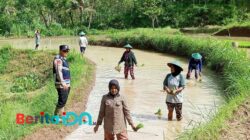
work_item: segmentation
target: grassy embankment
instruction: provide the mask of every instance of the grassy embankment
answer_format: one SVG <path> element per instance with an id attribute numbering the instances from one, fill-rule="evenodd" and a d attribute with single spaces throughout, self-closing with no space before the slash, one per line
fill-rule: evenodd
<path id="1" fill-rule="evenodd" d="M 32 133 L 35 129 L 44 126 L 41 124 L 32 124 L 16 125 L 16 113 L 22 113 L 26 115 L 36 116 L 43 111 L 48 113 L 52 115 L 57 101 L 57 93 L 54 86 L 52 72 L 52 61 L 56 52 L 52 51 L 44 51 L 22 50 L 18 50 L 7 46 L 0 49 L 0 71 L 1 75 L 0 82 L 0 93 L 1 97 L 0 102 L 0 140 L 9 139 L 7 140 L 17 139 L 25 135 Z M 70 63 L 72 78 L 72 89 L 69 98 L 68 105 L 75 101 L 74 95 L 77 94 L 80 99 L 83 95 L 76 93 L 76 88 L 80 86 L 86 88 L 91 81 L 94 70 L 93 65 L 89 63 L 86 59 L 81 57 L 77 52 L 71 52 L 68 58 Z"/>
<path id="2" fill-rule="evenodd" d="M 236 37 L 239 36 L 239 37 L 242 36 L 249 37 L 250 23 L 249 21 L 244 21 L 246 22 L 240 22 L 242 23 L 237 22 L 229 24 L 223 27 L 219 30 L 218 31 L 218 32 L 222 32 L 227 30 L 229 32 L 233 32 L 232 35 L 233 33 Z M 228 39 L 225 39 L 225 41 L 230 42 L 235 41 L 239 43 L 239 47 L 242 48 L 250 48 L 250 41 L 247 39 L 243 39 L 245 38 L 241 39 L 240 38 L 238 39 L 234 39 L 229 37 Z M 216 31 L 215 34 L 217 33 Z M 225 36 L 227 36 L 226 34 Z"/>
<path id="3" fill-rule="evenodd" d="M 231 41 L 235 41 L 238 42 L 240 48 L 250 48 L 250 41 L 246 41 L 236 40 L 225 40 L 226 42 L 231 43 L 233 42 Z"/>
<path id="4" fill-rule="evenodd" d="M 245 52 L 232 48 L 230 43 L 223 41 L 216 40 L 212 38 L 193 38 L 189 36 L 185 36 L 178 33 L 172 33 L 168 34 L 169 29 L 157 29 L 154 31 L 151 29 L 139 29 L 129 30 L 125 31 L 108 33 L 106 37 L 102 36 L 101 38 L 96 37 L 90 39 L 92 44 L 100 44 L 116 46 L 121 46 L 128 42 L 132 44 L 135 48 L 142 49 L 146 49 L 153 50 L 165 53 L 169 53 L 187 57 L 190 57 L 193 52 L 200 52 L 203 56 L 205 60 L 205 65 L 213 70 L 217 70 L 217 75 L 223 80 L 224 91 L 223 95 L 227 102 L 219 108 L 217 112 L 213 115 L 211 115 L 211 120 L 203 124 L 200 124 L 192 130 L 186 131 L 184 135 L 180 136 L 181 139 L 218 139 L 220 135 L 220 129 L 227 127 L 225 121 L 231 118 L 233 110 L 237 108 L 246 98 L 250 96 L 249 92 L 250 88 L 250 63 Z"/>

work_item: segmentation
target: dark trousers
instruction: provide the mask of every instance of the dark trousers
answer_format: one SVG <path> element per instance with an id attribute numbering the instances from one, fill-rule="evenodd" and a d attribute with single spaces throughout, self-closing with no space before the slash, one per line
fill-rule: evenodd
<path id="1" fill-rule="evenodd" d="M 38 49 L 39 45 L 40 44 L 36 44 L 35 47 L 35 49 Z"/>
<path id="2" fill-rule="evenodd" d="M 167 103 L 168 112 L 169 110 L 168 115 L 168 120 L 172 120 L 173 114 L 174 109 L 175 109 L 176 115 L 177 120 L 180 121 L 182 118 L 182 103 L 173 103 L 167 102 L 166 105 Z"/>
<path id="3" fill-rule="evenodd" d="M 83 53 L 85 52 L 86 48 L 87 47 L 80 47 L 80 52 Z"/>
<path id="4" fill-rule="evenodd" d="M 58 99 L 57 108 L 63 108 L 66 104 L 68 97 L 68 96 L 70 92 L 70 87 L 66 90 L 62 88 L 57 88 L 58 95 Z"/>

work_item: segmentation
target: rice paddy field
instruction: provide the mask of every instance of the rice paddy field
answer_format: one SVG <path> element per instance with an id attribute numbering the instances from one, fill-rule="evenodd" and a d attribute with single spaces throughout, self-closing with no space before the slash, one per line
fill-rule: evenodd
<path id="1" fill-rule="evenodd" d="M 191 36 L 186 36 L 178 33 L 174 34 L 166 34 L 166 30 L 162 29 L 152 30 L 154 29 L 137 29 L 135 30 L 131 30 L 120 32 L 115 32 L 107 34 L 104 40 L 103 37 L 99 40 L 95 38 L 91 41 L 94 43 L 98 44 L 98 43 L 102 44 L 109 43 L 109 45 L 117 46 L 121 46 L 127 42 L 131 43 L 136 48 L 141 49 L 152 50 L 165 53 L 175 54 L 181 56 L 186 57 L 190 56 L 194 52 L 200 52 L 204 57 L 205 65 L 211 69 L 217 72 L 218 77 L 222 77 L 224 91 L 223 95 L 227 102 L 225 105 L 221 106 L 215 117 L 210 121 L 206 123 L 201 124 L 194 129 L 187 132 L 180 136 L 180 139 L 204 139 L 204 137 L 207 139 L 219 139 L 220 135 L 220 132 L 223 128 L 228 127 L 225 122 L 232 117 L 233 110 L 237 109 L 237 107 L 249 97 L 250 81 L 250 62 L 247 56 L 247 52 L 243 50 L 236 49 L 232 47 L 230 42 L 225 41 L 212 38 L 195 38 Z"/>
<path id="2" fill-rule="evenodd" d="M 180 135 L 178 139 L 205 139 L 219 139 L 221 134 L 221 130 L 228 127 L 226 122 L 233 118 L 233 112 L 249 97 L 250 81 L 250 63 L 247 55 L 247 51 L 233 48 L 230 41 L 226 41 L 209 37 L 194 37 L 183 34 L 176 29 L 166 28 L 158 28 L 154 29 L 146 28 L 137 28 L 139 29 L 99 31 L 89 37 L 90 44 L 107 46 L 122 47 L 124 44 L 129 43 L 138 49 L 177 55 L 187 59 L 193 52 L 198 52 L 202 54 L 204 59 L 204 65 L 215 72 L 218 77 L 222 80 L 223 95 L 226 103 L 220 107 L 213 118 L 206 122 L 198 125 L 193 129 L 187 131 Z M 40 109 L 51 113 L 56 103 L 56 94 L 49 94 L 56 92 L 54 88 L 50 65 L 43 65 L 52 59 L 56 52 L 44 50 L 39 51 L 14 49 L 8 46 L 1 48 L 0 67 L 0 72 L 3 76 L 0 78 L 1 83 L 1 104 L 0 108 L 1 114 L 0 139 L 17 139 L 26 135 L 31 134 L 34 128 L 39 128 L 39 125 L 26 126 L 26 125 L 16 127 L 14 120 L 15 113 L 20 111 L 32 115 L 38 114 Z M 73 75 L 75 79 L 80 77 L 75 75 L 80 72 L 86 80 L 91 79 L 91 75 L 93 68 L 86 59 L 81 57 L 78 53 L 73 53 L 68 57 L 73 69 Z M 15 60 L 19 60 L 24 65 L 21 65 Z M 81 83 L 77 82 L 73 85 L 77 86 Z M 243 45 L 248 45 L 248 43 L 243 41 Z M 28 70 L 33 73 L 27 73 Z M 45 100 L 49 98 L 54 100 Z"/>

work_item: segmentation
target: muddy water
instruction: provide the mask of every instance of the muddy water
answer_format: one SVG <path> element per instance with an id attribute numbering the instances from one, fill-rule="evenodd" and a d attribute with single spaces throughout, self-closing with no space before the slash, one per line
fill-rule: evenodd
<path id="1" fill-rule="evenodd" d="M 203 82 L 197 82 L 194 80 L 187 81 L 187 85 L 184 92 L 183 115 L 183 121 L 177 122 L 174 116 L 174 121 L 167 121 L 167 108 L 165 102 L 166 94 L 161 92 L 162 87 L 162 83 L 166 75 L 170 71 L 166 64 L 166 63 L 177 59 L 180 60 L 184 68 L 183 74 L 185 75 L 187 68 L 187 60 L 179 57 L 157 53 L 138 50 L 133 50 L 138 60 L 138 67 L 135 67 L 135 72 L 136 80 L 124 80 L 122 71 L 121 73 L 114 70 L 114 68 L 119 60 L 124 50 L 120 48 L 114 48 L 95 46 L 87 47 L 86 56 L 97 64 L 96 79 L 95 85 L 90 95 L 87 107 L 87 112 L 91 113 L 93 117 L 93 120 L 96 120 L 102 96 L 108 92 L 108 82 L 112 79 L 117 79 L 120 83 L 121 89 L 120 93 L 126 97 L 135 123 L 144 123 L 144 128 L 137 133 L 133 132 L 129 126 L 128 129 L 130 139 L 145 140 L 151 140 L 174 139 L 182 132 L 187 129 L 191 128 L 200 122 L 208 119 L 216 110 L 219 105 L 223 103 L 223 98 L 218 94 L 222 92 L 219 87 L 218 78 L 210 71 L 205 69 L 203 72 Z M 97 134 L 93 134 L 93 126 L 82 125 L 72 133 L 65 138 L 67 140 L 75 139 L 76 140 L 80 139 L 91 140 L 99 140 L 103 139 L 103 130 L 101 126 Z M 74 38 L 57 38 L 55 39 L 47 39 L 43 42 L 41 49 L 55 49 L 60 44 L 69 44 L 78 50 L 77 45 L 77 40 Z M 0 45 L 8 42 L 18 48 L 34 48 L 34 40 L 28 39 L 24 39 L 20 40 L 1 40 Z M 163 114 L 161 119 L 154 115 L 154 113 L 160 108 Z"/>

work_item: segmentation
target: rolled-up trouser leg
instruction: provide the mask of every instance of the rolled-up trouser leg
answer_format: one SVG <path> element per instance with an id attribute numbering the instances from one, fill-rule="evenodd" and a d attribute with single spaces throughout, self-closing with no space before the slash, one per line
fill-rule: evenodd
<path id="1" fill-rule="evenodd" d="M 126 66 L 124 68 L 124 74 L 126 80 L 128 77 L 129 68 L 130 67 Z"/>
<path id="2" fill-rule="evenodd" d="M 167 103 L 168 113 L 168 119 L 170 122 L 173 118 L 174 104 L 174 103 L 167 102 L 166 105 Z"/>
<path id="3" fill-rule="evenodd" d="M 130 74 L 132 79 L 135 79 L 134 72 L 134 67 L 132 66 L 130 67 L 129 68 Z"/>
<path id="4" fill-rule="evenodd" d="M 182 118 L 182 103 L 176 103 L 175 105 L 176 117 L 179 122 Z"/>

